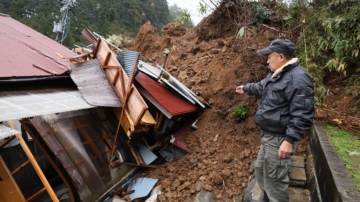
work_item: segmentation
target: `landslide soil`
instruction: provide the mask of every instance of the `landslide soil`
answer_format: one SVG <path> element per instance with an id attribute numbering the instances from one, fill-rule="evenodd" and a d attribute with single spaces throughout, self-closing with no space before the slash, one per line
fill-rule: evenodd
<path id="1" fill-rule="evenodd" d="M 256 50 L 267 47 L 272 40 L 281 37 L 287 37 L 296 43 L 297 35 L 293 33 L 280 31 L 278 17 L 272 16 L 271 24 L 249 27 L 243 36 L 236 36 L 240 28 L 250 23 L 248 9 L 244 8 L 227 7 L 223 4 L 194 28 L 190 30 L 181 25 L 169 24 L 162 29 L 162 37 L 149 22 L 144 24 L 136 38 L 128 49 L 141 52 L 141 59 L 149 64 L 162 66 L 164 62 L 164 52 L 167 48 L 170 52 L 165 69 L 198 95 L 198 99 L 211 105 L 200 114 L 197 124 L 198 130 L 189 133 L 186 138 L 187 145 L 192 152 L 176 161 L 166 163 L 155 169 L 149 169 L 140 175 L 159 179 L 162 191 L 158 201 L 187 201 L 201 189 L 214 192 L 218 201 L 227 201 L 241 195 L 249 179 L 251 162 L 256 158 L 260 143 L 260 130 L 254 123 L 254 116 L 257 110 L 258 100 L 254 97 L 236 94 L 234 89 L 239 85 L 258 81 L 267 76 L 266 57 L 257 54 Z M 245 120 L 237 122 L 231 114 L 234 109 L 240 105 L 250 107 L 250 114 Z M 331 103 L 336 99 L 332 98 L 327 104 L 340 108 L 341 113 L 357 113 L 353 108 L 342 105 L 340 100 L 336 100 L 337 105 Z M 340 95 L 343 88 L 335 78 L 329 78 L 325 80 L 332 83 L 328 88 Z M 306 149 L 306 137 L 298 147 L 297 155 L 303 155 Z M 331 117 L 323 110 L 319 120 L 326 121 L 333 120 L 336 115 Z M 354 104 L 354 96 L 349 95 L 344 102 Z"/>

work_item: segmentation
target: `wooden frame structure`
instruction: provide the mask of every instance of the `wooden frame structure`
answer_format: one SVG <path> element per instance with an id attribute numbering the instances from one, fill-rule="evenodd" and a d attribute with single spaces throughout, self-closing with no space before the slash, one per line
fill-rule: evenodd
<path id="1" fill-rule="evenodd" d="M 12 178 L 13 174 L 14 175 L 23 168 L 28 165 L 31 164 L 39 177 L 44 186 L 44 187 L 28 198 L 26 200 L 24 197 L 21 192 L 19 188 L 18 190 L 19 192 L 17 197 L 25 199 L 23 200 L 24 201 L 30 201 L 35 198 L 41 194 L 45 191 L 47 191 L 49 195 L 53 202 L 57 202 L 59 201 L 56 195 L 45 176 L 33 155 L 26 143 L 22 137 L 21 134 L 17 134 L 12 136 L 3 142 L 0 146 L 0 148 L 2 148 L 7 144 L 11 142 L 12 140 L 16 138 L 19 142 L 21 146 L 28 158 L 28 160 L 21 165 L 10 173 L 11 177 L 9 178 L 13 180 L 13 183 L 17 184 L 16 183 Z M 16 126 L 12 120 L 9 120 L 8 123 L 11 128 L 17 130 Z"/>

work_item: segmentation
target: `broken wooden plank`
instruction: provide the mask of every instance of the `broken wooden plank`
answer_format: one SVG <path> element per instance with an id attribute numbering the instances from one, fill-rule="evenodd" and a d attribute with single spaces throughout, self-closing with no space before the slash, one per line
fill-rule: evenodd
<path id="1" fill-rule="evenodd" d="M 146 110 L 143 117 L 142 118 L 140 122 L 141 124 L 148 125 L 156 125 L 156 121 L 155 120 L 148 110 Z"/>
<path id="2" fill-rule="evenodd" d="M 52 70 L 47 69 L 43 67 L 41 67 L 35 64 L 33 64 L 33 66 L 41 70 L 51 74 L 53 75 L 57 75 L 58 73 Z"/>

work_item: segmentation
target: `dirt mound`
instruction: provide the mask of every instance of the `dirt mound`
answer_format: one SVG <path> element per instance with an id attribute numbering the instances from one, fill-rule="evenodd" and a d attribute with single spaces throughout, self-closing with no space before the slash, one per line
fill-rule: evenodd
<path id="1" fill-rule="evenodd" d="M 135 39 L 132 44 L 132 48 L 140 52 L 144 55 L 147 55 L 153 52 L 158 50 L 160 48 L 160 44 L 159 41 L 160 37 L 158 33 L 156 28 L 151 25 L 151 22 L 146 22 L 141 28 Z"/>
<path id="2" fill-rule="evenodd" d="M 194 29 L 194 31 L 199 40 L 212 40 L 220 38 L 224 38 L 236 35 L 236 34 L 242 26 L 244 26 L 249 23 L 250 19 L 246 19 L 246 16 L 249 16 L 249 5 L 245 4 L 244 3 L 245 7 L 241 8 L 233 2 L 229 1 L 230 2 L 224 2 L 214 11 L 208 17 L 203 19 Z"/>
<path id="3" fill-rule="evenodd" d="M 177 37 L 185 35 L 186 31 L 185 25 L 183 24 L 177 24 L 171 23 L 166 25 L 165 25 L 162 30 L 163 36 L 166 37 Z"/>
<path id="4" fill-rule="evenodd" d="M 237 25 L 233 20 L 235 14 L 245 12 L 240 7 L 223 4 L 193 30 L 189 30 L 183 35 L 173 34 L 174 25 L 167 25 L 163 37 L 159 37 L 149 22 L 143 25 L 131 49 L 142 52 L 142 60 L 155 66 L 164 62 L 164 48 L 171 50 L 165 69 L 198 95 L 200 99 L 212 105 L 201 114 L 197 123 L 198 130 L 189 133 L 186 138 L 186 143 L 192 152 L 179 160 L 166 164 L 162 167 L 149 170 L 141 175 L 160 179 L 163 193 L 160 197 L 160 201 L 186 201 L 201 188 L 216 193 L 218 201 L 226 201 L 240 195 L 248 181 L 251 162 L 256 158 L 260 143 L 260 130 L 254 123 L 254 118 L 257 108 L 257 99 L 244 95 L 239 95 L 234 92 L 236 86 L 250 82 L 257 82 L 266 76 L 268 72 L 266 66 L 266 57 L 257 54 L 256 50 L 266 47 L 273 39 L 285 34 L 276 29 L 272 29 L 266 26 L 253 27 L 246 30 L 244 36 L 235 37 L 239 27 L 248 23 L 243 14 L 238 20 Z M 239 105 L 249 106 L 251 115 L 245 120 L 237 123 L 231 113 Z M 301 151 L 305 150 L 305 146 L 301 146 Z"/>

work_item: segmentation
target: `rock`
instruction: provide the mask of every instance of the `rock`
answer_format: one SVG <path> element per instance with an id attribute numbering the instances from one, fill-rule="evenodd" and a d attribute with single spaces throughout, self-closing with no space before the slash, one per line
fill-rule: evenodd
<path id="1" fill-rule="evenodd" d="M 168 193 L 165 193 L 166 198 L 170 200 L 171 198 L 172 200 L 173 196 L 171 192 L 166 192 Z"/>
<path id="2" fill-rule="evenodd" d="M 215 103 L 215 99 L 211 98 L 210 98 L 208 102 L 211 106 L 212 105 Z"/>
<path id="3" fill-rule="evenodd" d="M 179 176 L 178 179 L 180 182 L 181 183 L 182 183 L 186 180 L 185 179 L 183 176 Z"/>
<path id="4" fill-rule="evenodd" d="M 180 56 L 180 59 L 183 59 L 187 57 L 187 54 L 186 53 L 182 53 Z"/>
<path id="5" fill-rule="evenodd" d="M 176 168 L 174 166 L 170 165 L 169 167 L 168 165 L 168 170 L 169 172 L 173 172 Z"/>
<path id="6" fill-rule="evenodd" d="M 176 188 L 180 186 L 180 184 L 181 184 L 179 180 L 175 180 L 172 185 L 172 187 Z"/>
<path id="7" fill-rule="evenodd" d="M 221 175 L 225 178 L 230 176 L 231 175 L 231 171 L 227 168 L 226 167 L 223 171 L 222 169 Z"/>
<path id="8" fill-rule="evenodd" d="M 203 190 L 201 190 L 201 191 L 189 200 L 189 201 L 194 202 L 215 202 L 216 200 L 215 194 L 214 193 Z"/>
<path id="9" fill-rule="evenodd" d="M 195 189 L 196 191 L 200 191 L 202 186 L 202 181 L 197 181 L 195 185 Z"/>
<path id="10" fill-rule="evenodd" d="M 207 191 L 210 191 L 211 192 L 213 188 L 211 185 L 206 184 L 202 187 Z"/>
<path id="11" fill-rule="evenodd" d="M 161 183 L 161 186 L 164 187 L 169 187 L 171 183 L 170 182 L 168 179 L 164 179 Z"/>
<path id="12" fill-rule="evenodd" d="M 307 178 L 306 177 L 305 168 L 291 167 L 289 172 L 290 184 L 290 185 L 301 186 L 305 186 Z"/>
<path id="13" fill-rule="evenodd" d="M 244 150 L 244 153 L 245 157 L 248 157 L 251 152 L 251 150 L 247 148 Z"/>
<path id="14" fill-rule="evenodd" d="M 266 30 L 264 33 L 265 37 L 269 40 L 271 41 L 275 40 L 278 36 L 278 32 L 274 30 L 269 29 L 271 30 Z"/>
<path id="15" fill-rule="evenodd" d="M 240 53 L 241 52 L 241 48 L 239 44 L 234 44 L 231 48 L 232 51 L 235 52 Z"/>
<path id="16" fill-rule="evenodd" d="M 210 53 L 215 54 L 219 54 L 217 53 L 221 52 L 221 50 L 217 48 L 212 48 L 214 49 L 211 49 Z"/>
<path id="17" fill-rule="evenodd" d="M 291 159 L 291 166 L 295 167 L 299 167 L 304 168 L 305 166 L 305 161 L 303 156 L 292 156 L 290 157 Z"/>
<path id="18" fill-rule="evenodd" d="M 213 182 L 216 184 L 221 184 L 223 181 L 223 177 L 222 179 L 221 175 L 217 174 L 215 174 Z"/>
<path id="19" fill-rule="evenodd" d="M 233 160 L 233 156 L 230 155 L 232 154 L 228 154 L 226 155 L 225 155 L 223 160 L 225 163 L 229 163 Z"/>
<path id="20" fill-rule="evenodd" d="M 224 46 L 225 44 L 223 40 L 218 40 L 217 43 L 219 46 Z"/>
<path id="21" fill-rule="evenodd" d="M 201 176 L 199 179 L 199 180 L 204 181 L 206 181 L 206 177 L 205 176 Z"/>
<path id="22" fill-rule="evenodd" d="M 255 169 L 255 167 L 256 159 L 255 159 L 251 161 L 251 163 L 249 171 L 250 174 L 254 173 Z"/>
<path id="23" fill-rule="evenodd" d="M 158 198 L 159 202 L 167 202 L 168 201 L 166 196 L 162 194 L 163 195 L 159 195 Z"/>
<path id="24" fill-rule="evenodd" d="M 182 80 L 187 80 L 188 78 L 186 70 L 182 71 L 181 70 L 178 76 L 179 79 Z"/>

